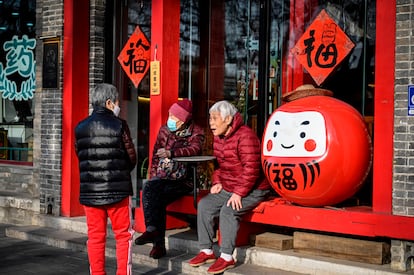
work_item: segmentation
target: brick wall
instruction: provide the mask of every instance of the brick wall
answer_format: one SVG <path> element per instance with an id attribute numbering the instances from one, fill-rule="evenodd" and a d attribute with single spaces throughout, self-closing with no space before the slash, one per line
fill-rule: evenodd
<path id="1" fill-rule="evenodd" d="M 14 194 L 20 197 L 24 197 L 28 198 L 32 197 L 37 198 L 39 193 L 37 186 L 32 185 L 33 168 L 29 166 L 6 165 L 2 165 L 0 168 L 0 194 L 9 195 Z"/>
<path id="2" fill-rule="evenodd" d="M 394 124 L 395 129 L 394 144 L 394 165 L 393 196 L 393 213 L 397 215 L 414 216 L 414 116 L 408 116 L 407 108 L 408 106 L 408 85 L 414 84 L 414 23 L 414 0 L 397 0 L 396 31 L 396 41 L 395 88 L 395 105 Z"/>
<path id="3" fill-rule="evenodd" d="M 44 0 L 42 1 L 37 1 L 37 28 L 39 33 L 39 37 L 37 51 L 42 58 L 43 43 L 49 39 L 54 38 L 59 39 L 60 43 L 59 55 L 59 80 L 57 89 L 43 89 L 41 80 L 42 78 L 42 62 L 41 58 L 37 58 L 37 74 L 38 78 L 36 98 L 36 109 L 35 133 L 37 133 L 35 140 L 34 163 L 39 166 L 40 213 L 47 213 L 47 202 L 52 203 L 53 207 L 53 214 L 59 215 L 60 211 L 61 177 L 62 121 L 62 100 L 63 94 L 62 90 L 63 48 L 63 22 L 64 8 L 63 1 L 57 0 Z"/>
<path id="4" fill-rule="evenodd" d="M 408 85 L 414 84 L 414 14 L 414 0 L 397 0 L 396 31 L 395 82 L 395 101 L 394 126 L 395 130 L 394 137 L 393 202 L 393 215 L 414 216 L 414 116 L 408 116 Z M 412 262 L 414 255 L 413 243 L 401 240 L 392 240 L 391 245 L 391 268 L 398 270 L 405 271 L 413 269 Z"/>
<path id="5" fill-rule="evenodd" d="M 46 0 L 42 1 L 37 1 L 38 20 L 37 24 L 39 31 L 39 38 L 37 52 L 39 56 L 43 56 L 42 50 L 43 42 L 50 38 L 58 38 L 60 41 L 60 57 L 59 66 L 60 70 L 59 85 L 58 89 L 41 89 L 42 70 L 41 72 L 42 62 L 38 59 L 38 69 L 37 73 L 38 79 L 36 105 L 37 120 L 35 123 L 35 131 L 40 134 L 35 140 L 38 150 L 34 150 L 34 162 L 39 165 L 40 213 L 47 213 L 47 205 L 51 203 L 53 206 L 53 215 L 60 215 L 61 195 L 61 177 L 62 169 L 61 165 L 62 139 L 62 109 L 63 89 L 62 85 L 63 61 L 63 28 L 64 8 L 63 1 L 57 0 Z M 91 24 L 90 47 L 90 87 L 94 87 L 94 83 L 102 82 L 104 71 L 104 51 L 103 46 L 105 1 L 99 0 L 91 0 L 90 19 Z"/>

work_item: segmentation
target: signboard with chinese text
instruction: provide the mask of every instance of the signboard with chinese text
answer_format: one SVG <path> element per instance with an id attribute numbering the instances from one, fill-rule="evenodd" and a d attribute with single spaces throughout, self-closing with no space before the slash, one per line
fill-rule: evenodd
<path id="1" fill-rule="evenodd" d="M 159 95 L 160 93 L 160 62 L 158 61 L 152 61 L 150 67 L 151 67 L 150 76 L 150 87 L 151 95 Z"/>
<path id="2" fill-rule="evenodd" d="M 150 53 L 150 44 L 144 33 L 143 33 L 138 25 L 135 30 L 130 37 L 123 48 L 118 57 L 118 61 L 125 72 L 131 80 L 136 88 L 137 88 L 140 83 L 145 76 L 149 69 Z"/>
<path id="3" fill-rule="evenodd" d="M 0 62 L 0 90 L 3 99 L 6 99 L 18 101 L 25 101 L 33 98 L 36 87 L 36 64 L 34 52 L 36 45 L 36 38 L 29 38 L 26 34 L 21 37 L 17 36 L 13 36 L 11 40 L 4 42 L 3 49 L 7 52 L 6 57 L 6 62 L 5 66 Z M 22 79 L 21 83 L 15 82 L 15 73 Z"/>
<path id="4" fill-rule="evenodd" d="M 325 10 L 322 10 L 291 50 L 291 53 L 297 58 L 300 63 L 312 77 L 315 82 L 319 85 L 325 81 L 325 80 L 350 52 L 353 49 L 355 45 L 342 30 L 331 17 L 327 14 Z"/>

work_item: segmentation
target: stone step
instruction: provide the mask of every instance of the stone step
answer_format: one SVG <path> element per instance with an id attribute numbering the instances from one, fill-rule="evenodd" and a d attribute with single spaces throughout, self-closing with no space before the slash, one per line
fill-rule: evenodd
<path id="1" fill-rule="evenodd" d="M 132 258 L 134 264 L 154 267 L 155 268 L 165 269 L 182 274 L 207 274 L 208 265 L 203 266 L 196 268 L 192 267 L 186 262 L 197 254 L 181 250 L 172 249 L 171 244 L 177 243 L 183 237 L 191 235 L 195 236 L 193 232 L 183 232 L 178 231 L 169 231 L 167 237 L 167 247 L 170 246 L 168 250 L 167 256 L 157 260 L 153 259 L 148 256 L 151 246 L 149 245 L 138 246 L 134 245 Z M 86 234 L 62 229 L 58 229 L 50 227 L 30 226 L 10 226 L 5 229 L 5 233 L 7 237 L 40 242 L 51 246 L 78 251 L 86 252 L 86 242 L 87 238 Z M 225 272 L 224 274 L 240 275 L 241 274 L 251 274 L 255 272 L 259 274 L 292 275 L 300 275 L 305 273 L 290 272 L 273 268 L 269 268 L 264 266 L 258 266 L 248 263 L 238 262 L 235 268 Z M 112 237 L 108 237 L 106 251 L 106 257 L 115 258 L 115 242 Z M 176 233 L 180 236 L 177 238 L 173 237 Z M 175 239 L 170 243 L 170 238 Z M 194 246 L 194 243 L 190 245 Z"/>
<path id="2" fill-rule="evenodd" d="M 282 270 L 296 274 L 333 275 L 379 275 L 405 274 L 403 273 L 391 270 L 390 264 L 379 265 L 362 263 L 320 256 L 314 256 L 306 254 L 294 252 L 293 249 L 287 250 L 277 250 L 254 246 L 237 247 L 234 254 L 238 263 L 250 264 L 254 267 L 264 267 L 276 270 Z M 195 255 L 199 250 L 197 243 L 196 230 L 186 230 L 181 232 L 169 235 L 168 242 L 169 246 L 182 250 Z M 217 245 L 213 247 L 216 255 L 219 255 L 219 249 Z M 242 273 L 246 275 L 251 273 Z M 413 274 L 408 272 L 407 274 Z"/>
<path id="3" fill-rule="evenodd" d="M 237 247 L 234 255 L 238 263 L 236 267 L 225 272 L 225 274 L 269 274 L 292 275 L 296 274 L 335 275 L 345 275 L 349 274 L 358 275 L 373 275 L 412 274 L 392 271 L 389 265 L 377 265 L 353 262 L 325 257 L 308 255 L 297 253 L 292 250 L 281 251 L 253 246 Z M 149 266 L 158 267 L 185 274 L 207 274 L 208 264 L 197 268 L 192 267 L 186 262 L 198 253 L 196 230 L 186 229 L 168 230 L 166 235 L 167 257 L 157 260 L 148 257 L 151 245 L 133 246 L 133 263 Z M 46 218 L 47 222 L 42 222 L 53 226 L 12 226 L 6 228 L 6 235 L 10 237 L 41 242 L 52 246 L 86 252 L 86 223 L 80 218 L 76 218 L 74 223 L 70 225 L 71 218 Z M 111 234 L 108 235 L 106 256 L 115 258 L 115 242 Z M 218 256 L 218 246 L 214 246 L 214 250 Z"/>

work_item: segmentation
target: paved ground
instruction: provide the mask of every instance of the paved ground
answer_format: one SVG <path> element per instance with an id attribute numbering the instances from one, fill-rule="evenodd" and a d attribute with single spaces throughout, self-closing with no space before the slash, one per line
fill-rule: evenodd
<path id="1" fill-rule="evenodd" d="M 65 230 L 57 230 L 50 228 L 41 228 L 34 226 L 24 226 L 16 228 L 13 225 L 0 224 L 0 275 L 27 275 L 31 274 L 64 275 L 70 274 L 79 275 L 89 275 L 89 266 L 87 256 L 84 245 L 87 237 L 82 234 Z M 291 251 L 272 253 L 265 249 L 256 248 L 253 252 L 259 261 L 277 261 L 282 268 L 286 266 L 291 269 L 292 264 L 303 265 L 300 273 L 245 263 L 242 259 L 241 264 L 224 273 L 230 275 L 250 274 L 271 275 L 294 275 L 315 274 L 315 267 L 323 267 L 320 271 L 324 274 L 358 274 L 362 275 L 409 274 L 414 274 L 412 270 L 408 272 L 392 272 L 389 265 L 372 265 L 316 256 L 311 258 L 308 254 L 305 258 Z M 208 266 L 203 266 L 196 269 L 191 267 L 186 263 L 192 256 L 188 253 L 176 250 L 169 250 L 166 258 L 159 261 L 148 258 L 150 246 L 133 246 L 134 253 L 133 274 L 162 274 L 167 275 L 200 274 L 206 274 Z M 169 241 L 179 246 L 179 239 L 183 238 L 184 242 L 190 247 L 195 235 L 187 232 L 177 233 L 169 236 Z M 115 259 L 107 256 L 107 275 L 115 275 L 116 264 Z M 110 239 L 107 253 L 114 255 L 114 240 Z M 47 245 L 45 241 L 50 244 L 62 247 L 73 247 L 76 251 Z M 5 236 L 5 228 L 8 228 L 8 235 L 16 238 Z M 175 266 L 173 273 L 167 269 Z M 23 239 L 32 239 L 36 241 L 28 241 Z M 239 255 L 243 258 L 243 252 Z M 242 252 L 247 250 L 239 250 Z"/>
<path id="2" fill-rule="evenodd" d="M 37 274 L 48 275 L 67 275 L 71 274 L 78 275 L 88 275 L 89 267 L 87 254 L 83 252 L 76 252 L 66 249 L 62 249 L 49 246 L 39 242 L 28 241 L 6 237 L 4 233 L 4 225 L 0 225 L 0 274 L 21 275 Z M 133 274 L 164 274 L 173 275 L 178 274 L 161 269 L 156 269 L 152 267 L 139 265 L 134 264 L 133 267 Z M 115 260 L 111 258 L 107 258 L 107 274 L 111 275 L 116 273 L 116 264 Z"/>

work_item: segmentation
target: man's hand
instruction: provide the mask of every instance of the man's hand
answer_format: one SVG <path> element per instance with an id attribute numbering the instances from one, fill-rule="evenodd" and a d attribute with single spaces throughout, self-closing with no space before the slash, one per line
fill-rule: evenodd
<path id="1" fill-rule="evenodd" d="M 227 207 L 231 206 L 233 210 L 239 211 L 242 207 L 241 198 L 241 196 L 234 193 L 233 193 L 231 197 L 230 198 L 227 203 Z"/>
<path id="2" fill-rule="evenodd" d="M 216 184 L 215 184 L 211 187 L 210 192 L 210 193 L 215 194 L 219 193 L 222 189 L 222 184 L 218 183 Z"/>

